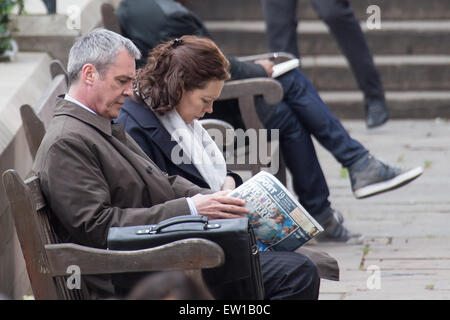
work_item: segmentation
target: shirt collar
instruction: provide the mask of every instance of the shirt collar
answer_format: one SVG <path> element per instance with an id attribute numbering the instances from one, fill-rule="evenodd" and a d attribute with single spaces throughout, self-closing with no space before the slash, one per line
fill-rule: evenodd
<path id="1" fill-rule="evenodd" d="M 89 109 L 89 112 L 76 103 L 68 100 L 62 95 L 58 97 L 55 109 L 54 117 L 62 115 L 67 115 L 78 119 L 94 127 L 108 135 L 111 136 L 112 129 L 111 128 L 111 120 L 105 118 L 96 114 L 96 113 Z"/>
<path id="2" fill-rule="evenodd" d="M 97 113 L 85 105 L 74 98 L 67 94 L 65 94 L 64 99 L 73 103 L 91 112 L 95 114 L 97 114 Z"/>

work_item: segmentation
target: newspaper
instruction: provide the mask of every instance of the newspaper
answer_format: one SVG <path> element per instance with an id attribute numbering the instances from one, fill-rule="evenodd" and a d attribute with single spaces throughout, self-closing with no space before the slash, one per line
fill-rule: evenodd
<path id="1" fill-rule="evenodd" d="M 272 78 L 276 78 L 287 72 L 299 67 L 300 65 L 300 60 L 298 59 L 293 59 L 274 65 L 273 68 Z"/>
<path id="2" fill-rule="evenodd" d="M 258 242 L 258 247 L 260 251 L 293 251 L 323 231 L 322 226 L 313 218 L 284 186 L 280 181 L 271 174 L 265 171 L 261 171 L 253 177 L 237 188 L 232 191 L 229 196 L 246 200 L 246 206 L 250 211 L 248 216 L 249 222 L 252 226 Z"/>

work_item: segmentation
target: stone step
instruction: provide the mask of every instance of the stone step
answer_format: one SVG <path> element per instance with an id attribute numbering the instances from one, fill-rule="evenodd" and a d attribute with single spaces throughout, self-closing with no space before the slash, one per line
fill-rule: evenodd
<path id="1" fill-rule="evenodd" d="M 356 16 L 360 19 L 368 19 L 367 8 L 371 5 L 377 4 L 380 7 L 381 19 L 403 20 L 407 19 L 446 19 L 450 18 L 450 1 L 446 0 L 394 0 L 379 0 L 375 1 L 371 0 L 350 0 L 351 4 Z M 253 20 L 259 20 L 263 19 L 263 14 L 261 4 L 261 0 L 229 0 L 225 1 L 219 0 L 188 0 L 187 6 L 204 20 L 224 20 L 233 19 L 240 20 L 244 19 Z M 311 4 L 311 0 L 299 0 L 297 7 L 297 16 L 303 19 L 317 19 L 318 17 Z"/>
<path id="2" fill-rule="evenodd" d="M 70 48 L 77 37 L 100 25 L 101 21 L 100 7 L 103 2 L 107 2 L 117 5 L 120 0 L 57 0 L 57 13 L 53 15 L 47 15 L 45 7 L 41 1 L 31 0 L 25 0 L 25 6 L 26 14 L 18 16 L 13 14 L 11 20 L 15 27 L 13 37 L 17 42 L 21 52 L 31 51 L 36 52 L 47 52 L 52 58 L 56 58 L 62 61 L 65 66 Z"/>
<path id="3" fill-rule="evenodd" d="M 386 90 L 447 90 L 450 86 L 450 56 L 446 55 L 426 55 L 422 56 L 375 56 L 374 61 L 382 79 L 383 85 Z M 346 59 L 341 56 L 318 56 L 316 57 L 304 57 L 301 61 L 301 68 L 318 90 L 357 90 L 357 85 Z"/>
<path id="4" fill-rule="evenodd" d="M 383 21 L 379 30 L 368 30 L 364 21 L 360 23 L 365 34 L 372 54 L 447 54 L 450 50 L 450 22 L 446 20 L 427 21 L 422 19 L 413 21 Z M 231 55 L 249 55 L 268 51 L 267 40 L 265 30 L 265 25 L 263 21 L 228 21 L 205 21 L 206 25 L 215 40 L 224 52 Z M 329 32 L 327 27 L 322 21 L 305 21 L 299 25 L 297 30 L 299 47 L 301 55 L 341 54 L 336 42 Z"/>
<path id="5" fill-rule="evenodd" d="M 387 91 L 385 94 L 390 113 L 391 118 L 404 119 L 417 119 L 450 118 L 450 92 L 446 91 L 412 91 L 408 92 L 402 91 Z M 364 109 L 363 94 L 359 91 L 319 91 L 321 97 L 339 119 L 363 119 L 365 116 Z"/>
<path id="6" fill-rule="evenodd" d="M 75 5 L 81 8 L 86 6 L 90 0 L 56 0 L 56 12 L 60 14 L 67 14 L 69 7 Z M 43 1 L 29 0 L 24 0 L 24 8 L 27 14 L 47 14 L 47 10 L 45 5 Z"/>
<path id="7" fill-rule="evenodd" d="M 75 6 L 79 8 L 81 12 L 87 7 L 93 3 L 97 2 L 98 6 L 100 6 L 102 2 L 108 2 L 112 4 L 116 7 L 118 6 L 121 0 L 102 0 L 99 3 L 98 0 L 56 0 L 56 13 L 65 15 L 70 14 L 74 14 L 70 7 Z M 24 9 L 27 15 L 47 15 L 47 9 L 43 1 L 29 0 L 24 0 Z M 19 8 L 15 8 L 13 12 L 17 13 L 18 9 Z"/>

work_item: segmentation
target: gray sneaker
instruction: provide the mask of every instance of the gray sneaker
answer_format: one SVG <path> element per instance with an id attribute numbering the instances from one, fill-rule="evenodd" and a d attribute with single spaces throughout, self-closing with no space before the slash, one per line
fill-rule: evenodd
<path id="1" fill-rule="evenodd" d="M 359 160 L 348 169 L 351 182 L 351 186 L 355 197 L 359 199 L 371 196 L 376 194 L 394 189 L 404 185 L 419 177 L 423 172 L 423 167 L 418 167 L 406 170 L 389 166 L 380 160 L 369 154 L 363 158 Z"/>

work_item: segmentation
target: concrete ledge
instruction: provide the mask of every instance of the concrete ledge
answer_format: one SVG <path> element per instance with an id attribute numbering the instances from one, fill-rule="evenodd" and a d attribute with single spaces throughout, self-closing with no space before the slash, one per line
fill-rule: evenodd
<path id="1" fill-rule="evenodd" d="M 12 20 L 18 30 L 13 33 L 13 37 L 17 40 L 20 51 L 33 51 L 48 52 L 51 57 L 61 60 L 65 65 L 67 62 L 67 58 L 70 48 L 77 37 L 86 33 L 92 29 L 101 25 L 101 16 L 100 7 L 102 3 L 107 2 L 117 5 L 120 0 L 86 0 L 80 1 L 70 0 L 58 1 L 58 12 L 54 15 L 49 15 L 43 14 L 41 6 L 37 5 L 34 0 L 30 10 L 26 8 L 29 15 L 13 16 Z M 69 23 L 68 9 L 71 5 L 79 7 L 80 13 L 80 20 L 79 29 L 75 29 Z"/>
<path id="2" fill-rule="evenodd" d="M 2 71 L 0 78 L 0 153 L 1 155 L 16 134 L 21 125 L 21 122 L 19 109 L 21 105 L 27 103 L 31 105 L 36 103 L 51 81 L 49 70 L 50 57 L 44 53 L 19 53 L 17 61 L 9 63 L 5 63 L 1 65 Z"/>
<path id="3" fill-rule="evenodd" d="M 13 168 L 24 178 L 32 168 L 32 160 L 23 130 L 20 115 L 20 105 L 27 103 L 33 106 L 38 102 L 42 94 L 49 85 L 51 81 L 49 70 L 50 57 L 44 53 L 19 53 L 17 61 L 0 64 L 1 69 L 0 78 L 0 176 L 5 170 Z M 8 205 L 2 183 L 0 184 L 0 292 L 14 299 L 20 299 L 29 292 L 30 286 L 20 246 L 16 234 L 13 220 L 8 210 Z"/>

